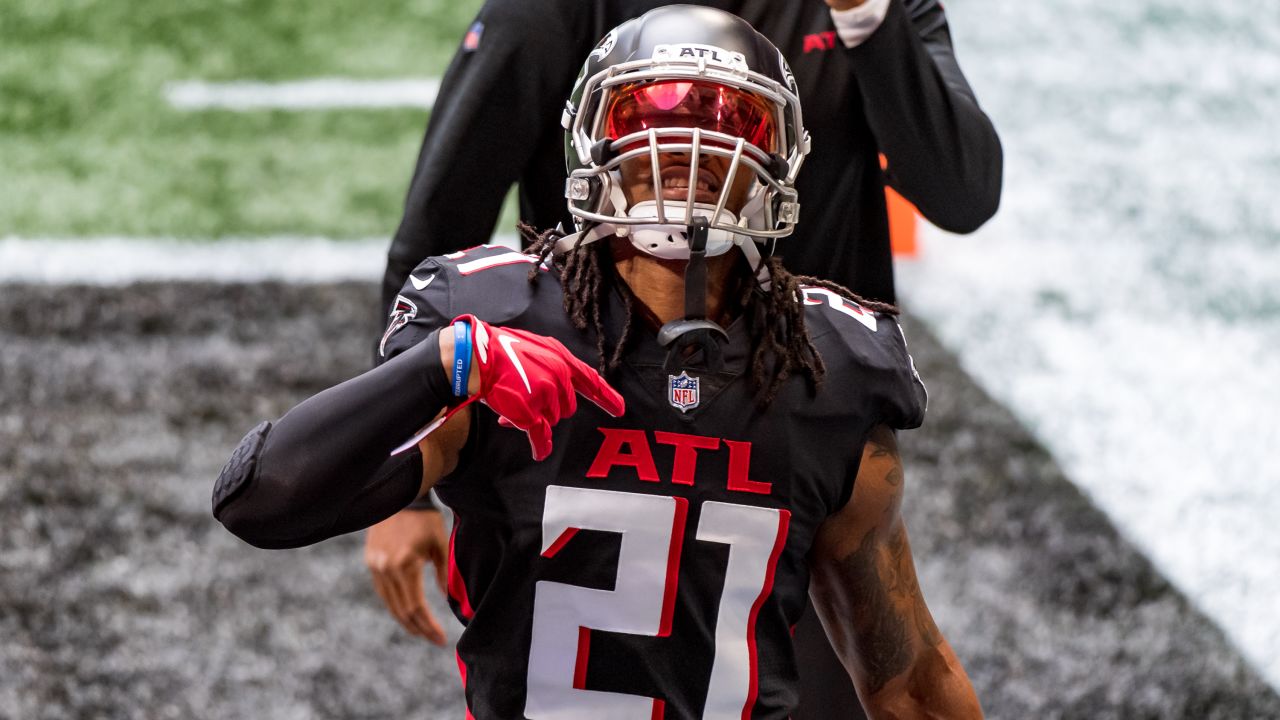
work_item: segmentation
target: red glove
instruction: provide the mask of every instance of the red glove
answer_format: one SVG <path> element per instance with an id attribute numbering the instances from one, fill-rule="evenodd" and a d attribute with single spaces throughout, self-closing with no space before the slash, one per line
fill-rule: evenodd
<path id="1" fill-rule="evenodd" d="M 595 370 L 574 356 L 556 339 L 520 330 L 490 325 L 471 315 L 463 315 L 453 320 L 470 322 L 473 332 L 474 361 L 478 367 L 480 387 L 477 397 L 500 416 L 500 423 L 523 430 L 528 435 L 534 460 L 544 460 L 552 451 L 551 427 L 577 410 L 577 392 L 616 418 L 625 412 L 625 401 Z"/>

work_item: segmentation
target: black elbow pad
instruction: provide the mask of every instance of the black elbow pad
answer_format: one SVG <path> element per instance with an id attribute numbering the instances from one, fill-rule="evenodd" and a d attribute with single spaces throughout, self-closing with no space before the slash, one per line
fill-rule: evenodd
<path id="1" fill-rule="evenodd" d="M 263 421 L 252 430 L 243 438 L 222 470 L 215 484 L 212 496 L 212 510 L 214 517 L 218 518 L 219 514 L 230 499 L 246 486 L 256 472 L 258 459 L 261 453 L 267 435 L 273 425 L 268 421 Z"/>

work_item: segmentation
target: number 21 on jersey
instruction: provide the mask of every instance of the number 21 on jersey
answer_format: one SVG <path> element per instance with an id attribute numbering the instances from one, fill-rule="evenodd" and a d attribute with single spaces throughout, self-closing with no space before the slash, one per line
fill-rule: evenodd
<path id="1" fill-rule="evenodd" d="M 552 485 L 547 490 L 542 526 L 542 556 L 553 557 L 580 529 L 620 533 L 621 539 L 614 590 L 603 590 L 541 580 L 536 585 L 525 714 L 530 718 L 617 719 L 649 720 L 663 716 L 662 699 L 585 689 L 591 630 L 664 637 L 670 634 L 688 504 L 684 498 Z M 777 560 L 785 543 L 790 516 L 787 510 L 709 501 L 703 503 L 695 540 L 729 545 L 729 556 L 717 614 L 714 658 L 703 718 L 748 718 L 758 692 L 755 623 L 759 609 L 771 591 Z"/>

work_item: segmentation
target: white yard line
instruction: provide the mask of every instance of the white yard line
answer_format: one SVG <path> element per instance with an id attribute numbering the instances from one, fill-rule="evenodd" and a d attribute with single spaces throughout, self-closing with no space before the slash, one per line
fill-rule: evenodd
<path id="1" fill-rule="evenodd" d="M 377 282 L 384 271 L 389 238 L 373 238 L 346 240 L 301 236 L 276 236 L 205 241 L 152 238 L 110 237 L 69 239 L 0 237 L 0 283 L 23 283 L 121 285 L 138 281 L 161 280 L 229 282 L 250 282 L 266 280 L 306 283 L 351 280 Z M 494 240 L 513 247 L 515 236 L 502 236 Z"/>
<path id="2" fill-rule="evenodd" d="M 240 111 L 264 110 L 375 109 L 406 107 L 431 108 L 440 86 L 440 78 L 418 78 L 375 80 L 365 80 L 345 78 L 316 78 L 287 82 L 268 82 L 246 81 L 220 82 L 190 81 L 168 83 L 164 89 L 165 99 L 176 109 L 190 111 L 218 109 Z"/>

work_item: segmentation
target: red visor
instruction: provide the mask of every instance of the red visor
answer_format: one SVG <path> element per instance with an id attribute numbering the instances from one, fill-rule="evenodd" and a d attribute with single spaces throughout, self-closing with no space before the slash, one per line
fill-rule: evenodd
<path id="1" fill-rule="evenodd" d="M 747 142 L 769 153 L 776 152 L 775 115 L 769 102 L 745 90 L 700 80 L 662 80 L 653 82 L 626 84 L 615 90 L 606 109 L 605 134 L 615 140 L 630 134 L 654 128 L 697 128 L 743 138 Z"/>

